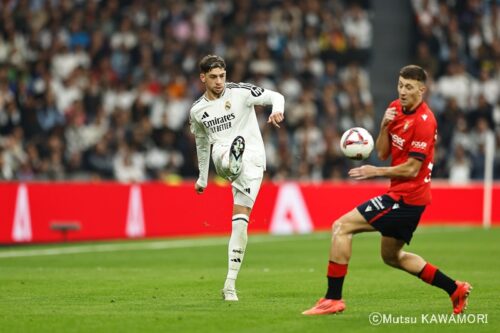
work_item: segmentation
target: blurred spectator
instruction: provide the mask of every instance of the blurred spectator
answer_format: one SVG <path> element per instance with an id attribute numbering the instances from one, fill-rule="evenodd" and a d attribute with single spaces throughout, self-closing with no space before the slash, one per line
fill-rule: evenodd
<path id="1" fill-rule="evenodd" d="M 95 146 L 91 148 L 86 157 L 86 163 L 90 171 L 94 173 L 94 179 L 100 179 L 109 180 L 113 178 L 114 167 L 113 162 L 113 153 L 108 144 L 107 140 L 100 140 Z"/>
<path id="2" fill-rule="evenodd" d="M 315 100 L 314 92 L 309 89 L 305 89 L 301 94 L 297 103 L 288 105 L 287 110 L 287 115 L 285 119 L 289 130 L 293 131 L 298 128 L 305 118 L 309 116 L 309 118 L 316 118 L 318 114 L 317 106 Z"/>
<path id="3" fill-rule="evenodd" d="M 479 74 L 479 80 L 474 82 L 471 93 L 472 100 L 471 107 L 478 107 L 479 99 L 484 98 L 484 102 L 483 100 L 482 103 L 486 103 L 490 105 L 495 105 L 499 101 L 500 91 L 500 86 L 499 81 L 492 76 L 493 71 L 486 68 L 481 68 Z"/>
<path id="4" fill-rule="evenodd" d="M 162 129 L 158 134 L 158 144 L 147 151 L 145 158 L 146 167 L 151 179 L 161 180 L 172 175 L 178 175 L 183 164 L 184 160 L 182 153 L 177 150 L 175 146 L 175 132 L 168 129 Z"/>
<path id="5" fill-rule="evenodd" d="M 335 143 L 340 142 L 340 138 L 339 133 L 334 131 L 330 129 L 326 129 L 324 133 L 325 150 L 324 161 L 322 165 L 322 175 L 323 179 L 328 180 L 339 180 L 345 178 L 345 171 L 347 168 L 347 161 L 340 150 L 340 145 Z"/>
<path id="6" fill-rule="evenodd" d="M 351 57 L 351 60 L 356 60 L 365 63 L 369 60 L 370 51 L 372 46 L 372 27 L 366 11 L 358 4 L 355 1 L 348 9 L 343 17 L 343 24 L 345 32 L 352 50 L 356 50 L 353 53 L 354 57 Z"/>
<path id="7" fill-rule="evenodd" d="M 123 182 L 140 182 L 146 180 L 146 175 L 145 162 L 143 157 L 140 153 L 136 152 L 130 147 L 126 145 L 122 145 L 119 150 L 117 154 L 114 158 L 113 167 L 114 172 L 114 176 L 118 181 Z"/>
<path id="8" fill-rule="evenodd" d="M 188 120 L 189 110 L 192 101 L 186 98 L 187 89 L 186 84 L 186 80 L 180 75 L 175 75 L 171 82 L 168 84 L 163 93 L 153 104 L 151 110 L 151 121 L 154 128 L 160 128 L 165 127 L 176 132 L 180 131 L 185 122 Z"/>
<path id="9" fill-rule="evenodd" d="M 474 80 L 465 72 L 464 65 L 456 62 L 453 62 L 448 65 L 446 74 L 438 79 L 436 83 L 437 91 L 446 99 L 452 98 L 456 99 L 459 108 L 466 111 L 470 105 L 470 94 L 472 85 Z"/>
<path id="10" fill-rule="evenodd" d="M 469 158 L 468 158 L 466 150 L 459 144 L 455 148 L 453 153 L 453 157 L 449 160 L 448 164 L 449 172 L 449 179 L 450 183 L 455 184 L 465 184 L 469 183 L 471 175 L 472 168 L 472 164 Z"/>
<path id="11" fill-rule="evenodd" d="M 485 157 L 486 149 L 486 143 L 489 138 L 494 140 L 494 133 L 489 127 L 487 119 L 483 118 L 479 118 L 476 123 L 470 135 L 470 139 L 473 147 L 472 152 L 474 157 L 473 161 L 472 178 L 475 179 L 483 179 L 484 177 Z"/>
<path id="12" fill-rule="evenodd" d="M 316 115 L 309 113 L 303 117 L 301 124 L 294 133 L 294 148 L 297 150 L 296 154 L 300 156 L 301 162 L 309 167 L 313 166 L 320 165 L 319 161 L 321 156 L 325 150 L 325 144 L 323 135 L 320 128 L 315 123 Z"/>
<path id="13" fill-rule="evenodd" d="M 21 113 L 16 104 L 13 100 L 7 100 L 4 104 L 3 108 L 0 109 L 0 135 L 7 135 L 11 134 L 14 130 L 14 128 L 21 125 Z"/>
<path id="14" fill-rule="evenodd" d="M 416 53 L 414 61 L 413 60 L 414 64 L 420 66 L 426 70 L 429 76 L 433 77 L 438 74 L 439 64 L 438 58 L 436 56 L 432 55 L 428 44 L 422 41 L 420 41 L 417 45 Z"/>

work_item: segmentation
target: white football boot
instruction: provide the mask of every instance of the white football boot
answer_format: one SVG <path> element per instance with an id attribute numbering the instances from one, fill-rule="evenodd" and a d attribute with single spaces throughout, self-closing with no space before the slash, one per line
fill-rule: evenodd
<path id="1" fill-rule="evenodd" d="M 241 172 L 242 167 L 243 163 L 243 155 L 245 148 L 245 139 L 241 136 L 237 136 L 233 141 L 231 145 L 229 159 L 229 170 L 233 179 L 237 178 Z"/>
<path id="2" fill-rule="evenodd" d="M 222 288 L 222 294 L 223 300 L 228 301 L 238 301 L 236 290 L 224 288 L 223 290 Z"/>

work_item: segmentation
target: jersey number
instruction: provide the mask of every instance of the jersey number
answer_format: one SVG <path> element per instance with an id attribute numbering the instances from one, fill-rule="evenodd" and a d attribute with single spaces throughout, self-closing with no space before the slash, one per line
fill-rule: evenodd
<path id="1" fill-rule="evenodd" d="M 240 83 L 239 86 L 245 89 L 247 89 L 251 91 L 251 93 L 254 97 L 258 97 L 263 94 L 264 90 L 263 88 L 250 84 L 244 83 Z"/>

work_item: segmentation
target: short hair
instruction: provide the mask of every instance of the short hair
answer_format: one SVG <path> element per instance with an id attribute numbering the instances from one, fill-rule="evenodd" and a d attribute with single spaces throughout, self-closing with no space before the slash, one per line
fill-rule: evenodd
<path id="1" fill-rule="evenodd" d="M 199 68 L 201 73 L 206 73 L 213 69 L 214 68 L 219 68 L 224 69 L 226 68 L 226 64 L 223 58 L 219 56 L 215 55 L 205 55 L 207 56 L 203 57 L 199 63 Z"/>
<path id="2" fill-rule="evenodd" d="M 427 75 L 425 71 L 422 67 L 415 65 L 409 65 L 402 68 L 399 73 L 399 76 L 405 79 L 407 79 L 416 80 L 425 84 L 427 79 Z"/>

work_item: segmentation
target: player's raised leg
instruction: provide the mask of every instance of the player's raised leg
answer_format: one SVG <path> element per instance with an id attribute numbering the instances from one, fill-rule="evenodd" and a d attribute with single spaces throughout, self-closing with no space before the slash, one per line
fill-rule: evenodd
<path id="1" fill-rule="evenodd" d="M 439 270 L 438 268 L 427 262 L 421 257 L 415 254 L 401 250 L 406 242 L 390 237 L 383 236 L 381 243 L 381 254 L 385 263 L 393 267 L 400 269 L 417 276 L 425 282 L 442 289 L 447 292 L 451 299 L 454 313 L 456 314 L 461 313 L 466 309 L 468 297 L 472 288 L 470 284 L 466 282 L 457 281 L 450 278 Z"/>
<path id="2" fill-rule="evenodd" d="M 243 154 L 245 150 L 245 139 L 241 136 L 237 136 L 232 141 L 231 145 L 224 144 L 214 145 L 212 152 L 215 167 L 216 171 L 219 176 L 228 180 L 233 181 L 238 178 L 242 171 L 243 167 Z"/>
<path id="3" fill-rule="evenodd" d="M 334 222 L 332 230 L 332 235 L 330 252 L 327 272 L 328 286 L 325 296 L 318 301 L 313 307 L 303 312 L 304 315 L 312 315 L 331 314 L 341 312 L 345 309 L 345 304 L 342 298 L 342 291 L 344 279 L 347 273 L 348 263 L 350 259 L 352 251 L 352 238 L 354 234 L 362 232 L 375 231 L 375 230 L 356 209 L 352 210 Z"/>

